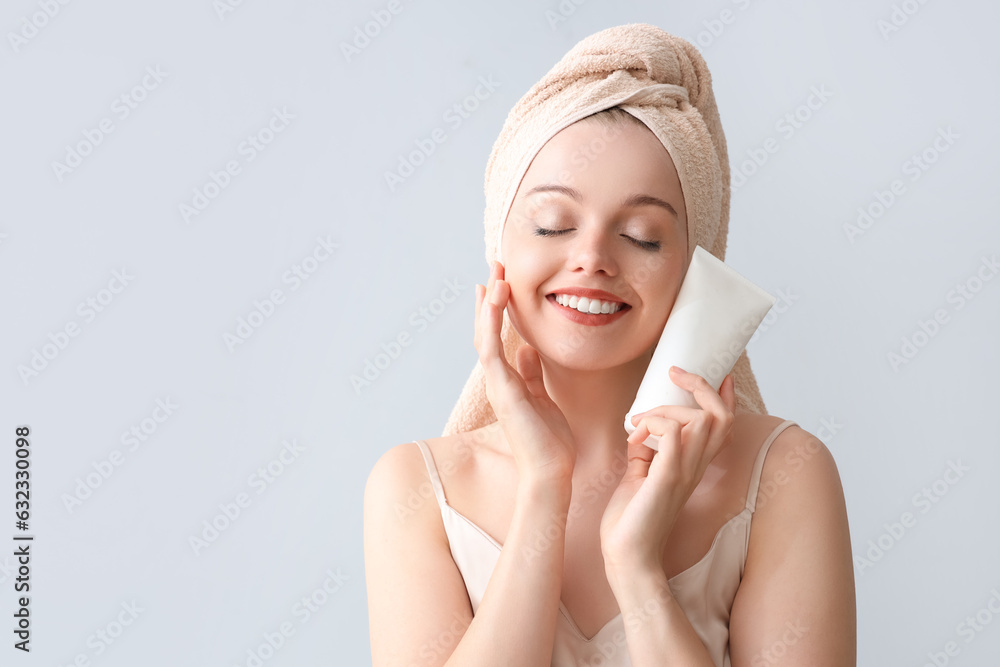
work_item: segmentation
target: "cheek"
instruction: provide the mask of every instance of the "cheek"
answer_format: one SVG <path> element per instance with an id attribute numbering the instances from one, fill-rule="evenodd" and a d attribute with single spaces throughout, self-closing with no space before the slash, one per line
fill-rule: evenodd
<path id="1" fill-rule="evenodd" d="M 509 283 L 510 289 L 510 297 L 508 303 L 508 309 L 512 312 L 524 312 L 533 308 L 537 308 L 536 299 L 536 294 L 532 284 L 519 279 L 514 279 Z"/>
<path id="2" fill-rule="evenodd" d="M 655 320 L 661 320 L 665 322 L 672 307 L 683 279 L 683 266 L 672 266 L 666 268 L 662 267 L 649 271 L 639 271 L 632 274 L 631 279 L 631 285 L 638 292 L 644 308 L 643 318 L 651 322 Z"/>
<path id="3" fill-rule="evenodd" d="M 530 322 L 533 318 L 538 316 L 542 308 L 546 305 L 543 301 L 544 296 L 541 292 L 541 280 L 534 265 L 524 261 L 527 257 L 522 254 L 518 254 L 516 262 L 504 273 L 510 289 L 510 295 L 507 306 L 507 312 L 513 323 L 517 323 L 520 330 L 520 323 Z"/>
<path id="4" fill-rule="evenodd" d="M 551 253 L 546 254 L 543 249 L 536 248 L 530 243 L 512 244 L 512 248 L 508 258 L 509 262 L 504 266 L 505 278 L 510 285 L 513 298 L 531 295 L 537 290 L 546 277 L 551 275 Z"/>

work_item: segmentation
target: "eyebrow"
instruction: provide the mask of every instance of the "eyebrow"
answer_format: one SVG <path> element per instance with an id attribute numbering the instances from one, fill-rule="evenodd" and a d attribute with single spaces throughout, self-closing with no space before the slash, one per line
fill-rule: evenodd
<path id="1" fill-rule="evenodd" d="M 620 206 L 627 208 L 653 205 L 664 209 L 674 216 L 675 220 L 680 220 L 676 210 L 669 202 L 657 197 L 645 194 L 633 194 L 626 197 L 620 202 Z M 553 192 L 566 195 L 578 202 L 582 202 L 582 195 L 576 190 L 567 186 L 555 184 L 543 184 L 533 188 L 526 193 L 525 197 L 546 192 Z"/>

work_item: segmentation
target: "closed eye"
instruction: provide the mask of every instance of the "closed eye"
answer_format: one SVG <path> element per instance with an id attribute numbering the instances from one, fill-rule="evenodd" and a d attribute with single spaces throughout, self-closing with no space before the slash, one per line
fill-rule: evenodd
<path id="1" fill-rule="evenodd" d="M 627 239 L 635 245 L 641 248 L 652 251 L 659 250 L 661 246 L 660 242 L 654 241 L 646 241 L 634 238 L 624 234 L 621 234 L 622 237 Z M 545 237 L 556 236 L 573 230 L 568 229 L 562 230 L 554 230 L 540 227 L 536 227 L 534 231 L 534 235 Z"/>

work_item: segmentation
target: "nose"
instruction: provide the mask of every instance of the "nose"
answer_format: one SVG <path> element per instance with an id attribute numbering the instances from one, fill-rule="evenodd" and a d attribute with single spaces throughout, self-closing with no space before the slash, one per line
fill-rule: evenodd
<path id="1" fill-rule="evenodd" d="M 582 226 L 569 244 L 567 260 L 567 268 L 572 271 L 581 271 L 587 274 L 603 273 L 611 277 L 618 273 L 617 261 L 614 255 L 612 233 L 596 224 Z"/>

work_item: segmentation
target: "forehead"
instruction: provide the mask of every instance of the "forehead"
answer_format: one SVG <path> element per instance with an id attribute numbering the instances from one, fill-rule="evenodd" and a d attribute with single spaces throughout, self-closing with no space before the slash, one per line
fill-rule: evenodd
<path id="1" fill-rule="evenodd" d="M 617 124 L 611 127 L 594 119 L 585 119 L 565 128 L 553 136 L 539 151 L 530 164 L 518 188 L 517 199 L 524 199 L 530 190 L 541 184 L 563 185 L 595 196 L 614 195 L 620 197 L 624 191 L 638 191 L 664 198 L 674 199 L 676 205 L 683 206 L 678 175 L 672 159 L 664 146 L 648 128 L 632 123 Z M 552 197 L 548 194 L 535 194 L 531 199 L 542 201 Z"/>

